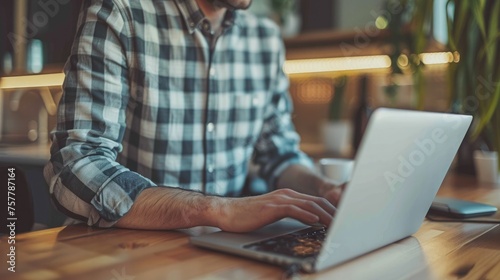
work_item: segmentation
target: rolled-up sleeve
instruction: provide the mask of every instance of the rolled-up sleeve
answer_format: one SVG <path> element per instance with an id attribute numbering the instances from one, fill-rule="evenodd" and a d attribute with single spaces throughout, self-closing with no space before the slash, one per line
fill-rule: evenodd
<path id="1" fill-rule="evenodd" d="M 267 183 L 270 188 L 275 188 L 276 181 L 283 171 L 291 165 L 297 164 L 307 166 L 313 168 L 313 163 L 309 157 L 300 151 L 299 145 L 300 141 L 300 137 L 296 131 L 291 119 L 291 115 L 293 110 L 293 105 L 289 93 L 289 79 L 285 74 L 282 67 L 285 59 L 284 46 L 280 42 L 280 50 L 278 56 L 278 64 L 276 78 L 274 81 L 271 100 L 265 111 L 265 118 L 261 134 L 255 146 L 253 161 L 260 166 L 260 175 Z"/>
<path id="2" fill-rule="evenodd" d="M 146 188 L 157 186 L 150 180 L 116 162 L 117 155 L 122 149 L 122 143 L 126 122 L 126 110 L 129 99 L 128 65 L 125 51 L 129 43 L 128 24 L 119 9 L 110 1 L 84 1 L 79 21 L 77 33 L 70 57 L 65 67 L 66 77 L 63 86 L 63 95 L 59 103 L 57 128 L 52 133 L 51 159 L 43 171 L 54 202 L 59 209 L 70 217 L 85 221 L 90 225 L 105 227 L 111 226 L 129 211 L 138 194 Z"/>

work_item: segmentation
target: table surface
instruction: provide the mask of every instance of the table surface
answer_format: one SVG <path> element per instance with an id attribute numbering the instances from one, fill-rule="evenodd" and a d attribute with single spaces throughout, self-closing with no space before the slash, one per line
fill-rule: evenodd
<path id="1" fill-rule="evenodd" d="M 280 267 L 239 257 L 195 247 L 189 244 L 188 236 L 215 230 L 211 228 L 195 228 L 183 231 L 150 231 L 115 229 L 97 229 L 79 225 L 75 225 L 16 235 L 16 273 L 7 271 L 7 237 L 3 236 L 0 240 L 1 250 L 0 279 L 107 279 L 111 280 L 166 279 L 279 279 L 283 277 L 283 271 Z M 477 223 L 441 223 L 425 220 L 419 231 L 412 236 L 340 265 L 316 274 L 300 274 L 300 279 L 456 279 L 464 277 L 470 279 L 500 279 L 500 228 L 497 224 Z M 439 193 L 440 195 L 472 200 L 500 206 L 500 187 L 476 183 L 473 177 L 448 175 Z"/>

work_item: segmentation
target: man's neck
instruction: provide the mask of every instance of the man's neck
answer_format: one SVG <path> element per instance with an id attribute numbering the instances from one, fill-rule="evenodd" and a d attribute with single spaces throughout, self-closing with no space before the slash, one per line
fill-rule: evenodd
<path id="1" fill-rule="evenodd" d="M 216 6 L 206 0 L 196 0 L 196 3 L 197 1 L 199 7 L 204 14 L 207 19 L 210 23 L 213 31 L 217 33 L 221 27 L 222 22 L 226 11 L 227 9 L 223 7 Z"/>

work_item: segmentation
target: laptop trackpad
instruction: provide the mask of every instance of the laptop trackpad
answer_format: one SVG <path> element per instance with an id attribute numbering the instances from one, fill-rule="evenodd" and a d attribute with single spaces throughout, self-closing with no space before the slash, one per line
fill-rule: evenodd
<path id="1" fill-rule="evenodd" d="M 216 244 L 220 247 L 241 247 L 247 244 L 297 231 L 298 230 L 311 227 L 296 220 L 288 218 L 285 218 L 253 232 L 247 233 L 216 232 L 206 235 L 191 238 L 191 241 L 195 244 L 201 245 Z"/>

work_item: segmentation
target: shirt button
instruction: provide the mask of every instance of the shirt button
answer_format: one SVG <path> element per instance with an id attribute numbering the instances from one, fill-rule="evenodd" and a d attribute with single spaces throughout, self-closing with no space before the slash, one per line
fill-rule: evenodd
<path id="1" fill-rule="evenodd" d="M 203 27 L 203 28 L 205 32 L 209 32 L 211 31 L 210 24 L 206 22 L 204 22 Z"/>
<path id="2" fill-rule="evenodd" d="M 213 173 L 214 171 L 214 166 L 212 164 L 208 164 L 207 169 L 207 170 L 209 173 Z"/>
<path id="3" fill-rule="evenodd" d="M 207 124 L 207 131 L 209 132 L 213 132 L 215 127 L 215 125 L 211 122 Z"/>
<path id="4" fill-rule="evenodd" d="M 214 68 L 211 68 L 209 71 L 210 76 L 213 77 L 216 75 L 216 72 Z"/>

